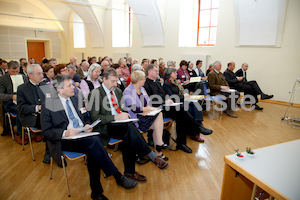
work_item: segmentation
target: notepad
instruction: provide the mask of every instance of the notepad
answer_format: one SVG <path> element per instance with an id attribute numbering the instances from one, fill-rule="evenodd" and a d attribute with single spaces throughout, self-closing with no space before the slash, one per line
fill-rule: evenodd
<path id="1" fill-rule="evenodd" d="M 128 119 L 124 120 L 113 121 L 110 123 L 121 123 L 134 122 L 138 121 L 138 119 Z"/>
<path id="2" fill-rule="evenodd" d="M 235 89 L 223 90 L 221 88 L 221 92 L 228 92 L 226 93 L 236 92 L 236 90 Z"/>
<path id="3" fill-rule="evenodd" d="M 183 99 L 186 101 L 195 102 L 196 102 L 200 100 L 204 99 L 204 95 L 192 95 L 188 98 Z"/>
<path id="4" fill-rule="evenodd" d="M 190 79 L 190 83 L 200 82 L 201 81 L 201 77 L 200 76 L 198 77 L 191 77 Z"/>
<path id="5" fill-rule="evenodd" d="M 23 78 L 21 74 L 17 74 L 19 75 L 11 75 L 10 77 L 12 81 L 13 85 L 13 92 L 16 93 L 17 91 L 18 86 L 22 85 L 24 82 Z"/>
<path id="6" fill-rule="evenodd" d="M 98 132 L 91 132 L 89 133 L 81 132 L 78 134 L 73 136 L 69 136 L 67 137 L 63 136 L 62 139 L 69 140 L 77 139 L 81 138 L 86 137 L 97 135 L 101 134 Z"/>
<path id="7" fill-rule="evenodd" d="M 152 110 L 145 116 L 154 116 L 162 111 L 162 109 L 154 109 L 156 110 Z M 141 113 L 137 113 L 141 115 L 143 114 Z"/>
<path id="8" fill-rule="evenodd" d="M 77 128 L 75 129 L 81 132 L 83 132 L 89 129 L 95 127 L 99 122 L 100 124 L 101 120 L 100 118 L 95 121 L 89 126 L 81 127 L 82 128 Z"/>
<path id="9" fill-rule="evenodd" d="M 171 104 L 164 104 L 164 106 L 177 106 L 182 104 L 184 103 L 175 103 Z"/>

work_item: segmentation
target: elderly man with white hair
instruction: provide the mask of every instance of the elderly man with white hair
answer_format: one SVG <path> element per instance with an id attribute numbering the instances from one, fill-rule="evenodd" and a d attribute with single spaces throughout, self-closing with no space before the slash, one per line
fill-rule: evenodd
<path id="1" fill-rule="evenodd" d="M 81 63 L 81 67 L 79 68 L 78 69 L 76 73 L 79 75 L 80 79 L 84 79 L 88 74 L 89 64 L 87 61 L 85 61 Z"/>

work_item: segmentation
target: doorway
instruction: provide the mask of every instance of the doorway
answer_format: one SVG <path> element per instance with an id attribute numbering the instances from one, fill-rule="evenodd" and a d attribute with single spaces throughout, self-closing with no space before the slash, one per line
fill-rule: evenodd
<path id="1" fill-rule="evenodd" d="M 42 60 L 45 56 L 45 46 L 44 42 L 39 42 L 27 41 L 27 45 L 28 59 L 31 57 L 35 59 L 35 61 L 41 62 Z"/>

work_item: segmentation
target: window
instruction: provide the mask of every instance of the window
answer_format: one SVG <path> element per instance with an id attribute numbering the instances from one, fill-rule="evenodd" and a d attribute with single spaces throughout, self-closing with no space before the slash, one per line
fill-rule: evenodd
<path id="1" fill-rule="evenodd" d="M 84 23 L 83 22 L 81 18 L 74 12 L 73 13 L 73 38 L 74 48 L 85 48 L 86 46 L 85 29 Z"/>
<path id="2" fill-rule="evenodd" d="M 216 44 L 217 22 L 218 24 L 218 14 L 219 0 L 197 0 L 199 1 L 198 6 L 198 20 L 197 41 L 197 46 L 213 46 Z"/>
<path id="3" fill-rule="evenodd" d="M 116 0 L 112 1 L 112 6 L 114 9 L 112 12 L 112 46 L 115 47 L 130 47 L 132 44 L 132 15 L 131 11 L 132 11 L 128 4 L 123 0 Z"/>

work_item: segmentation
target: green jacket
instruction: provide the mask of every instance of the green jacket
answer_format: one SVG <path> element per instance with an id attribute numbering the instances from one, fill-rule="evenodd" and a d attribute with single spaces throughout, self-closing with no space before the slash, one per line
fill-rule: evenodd
<path id="1" fill-rule="evenodd" d="M 107 124 L 113 121 L 114 121 L 114 115 L 112 115 L 111 110 L 110 104 L 108 98 L 104 89 L 101 84 L 101 86 L 95 89 L 90 93 L 88 97 L 89 101 L 87 105 L 87 110 L 91 111 L 90 112 L 91 117 L 92 121 L 94 121 L 100 118 L 102 120 L 101 121 L 98 125 L 94 127 L 93 131 L 96 132 L 100 132 L 100 137 L 104 146 L 108 144 L 110 138 L 107 132 Z M 121 102 L 122 96 L 122 91 L 118 88 L 117 87 L 114 91 L 116 95 L 117 101 L 118 99 L 118 104 L 122 112 L 126 112 L 123 108 L 124 102 Z"/>

